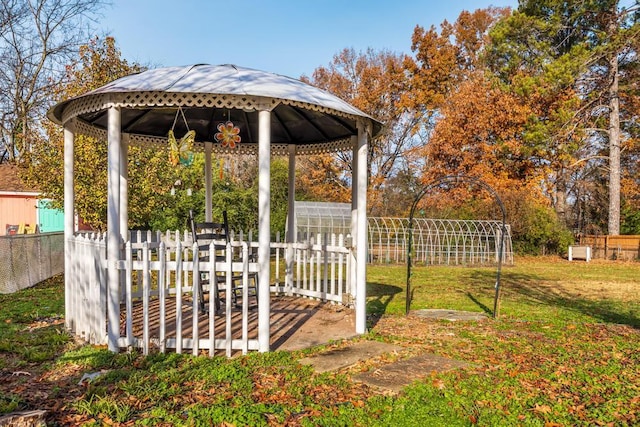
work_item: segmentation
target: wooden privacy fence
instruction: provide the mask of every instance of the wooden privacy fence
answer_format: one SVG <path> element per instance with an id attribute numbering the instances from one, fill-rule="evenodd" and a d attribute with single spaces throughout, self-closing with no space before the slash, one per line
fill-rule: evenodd
<path id="1" fill-rule="evenodd" d="M 154 347 L 163 353 L 169 349 L 180 353 L 189 348 L 194 355 L 205 349 L 212 355 L 221 349 L 229 356 L 235 351 L 258 350 L 257 310 L 249 304 L 249 274 L 258 272 L 258 266 L 251 254 L 258 246 L 257 242 L 234 240 L 227 243 L 227 258 L 223 261 L 199 261 L 198 248 L 187 233 L 142 233 L 138 232 L 125 244 L 121 258 L 116 264 L 120 275 L 120 323 L 119 348 L 140 348 L 145 355 Z M 322 239 L 318 236 L 318 240 L 300 243 L 271 243 L 272 270 L 271 292 L 314 298 L 341 303 L 350 292 L 350 250 L 344 246 L 344 237 L 338 236 Z M 105 234 L 75 235 L 70 240 L 71 264 L 67 270 L 66 285 L 67 326 L 77 335 L 94 344 L 107 343 L 107 293 L 106 238 Z M 208 273 L 211 278 L 222 271 L 226 278 L 224 307 L 218 314 L 213 310 L 199 311 L 200 273 Z M 230 282 L 233 276 L 242 278 L 242 299 L 237 305 L 232 303 Z M 201 289 L 208 290 L 208 285 L 203 285 Z"/>
<path id="2" fill-rule="evenodd" d="M 640 258 L 640 235 L 582 235 L 578 238 L 580 246 L 590 246 L 592 249 L 592 257 L 595 258 L 631 260 Z"/>

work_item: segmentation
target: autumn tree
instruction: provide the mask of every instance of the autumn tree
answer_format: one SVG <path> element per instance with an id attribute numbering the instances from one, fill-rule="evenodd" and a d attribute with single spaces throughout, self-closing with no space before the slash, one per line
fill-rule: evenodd
<path id="1" fill-rule="evenodd" d="M 14 162 L 31 149 L 35 140 L 41 132 L 42 119 L 51 104 L 50 94 L 53 88 L 61 84 L 65 77 L 64 65 L 70 63 L 79 46 L 88 39 L 87 30 L 93 19 L 105 4 L 103 0 L 0 0 L 0 60 L 3 65 L 0 70 L 0 162 L 7 161 Z"/>
<path id="2" fill-rule="evenodd" d="M 404 96 L 407 102 L 416 115 L 424 122 L 432 122 L 435 114 L 446 98 L 470 73 L 478 69 L 479 57 L 487 40 L 489 29 L 501 18 L 508 15 L 510 9 L 498 8 L 478 9 L 473 12 L 463 11 L 454 24 L 444 21 L 440 26 L 440 31 L 434 25 L 428 29 L 418 26 L 414 29 L 411 48 L 414 53 L 413 57 L 406 57 L 404 65 L 410 77 L 410 89 Z"/>
<path id="3" fill-rule="evenodd" d="M 489 8 L 471 12 L 463 11 L 455 23 L 442 22 L 439 32 L 433 25 L 428 31 L 419 26 L 414 30 L 412 49 L 416 55 L 406 60 L 405 65 L 411 78 L 411 89 L 405 97 L 412 110 L 422 122 L 422 127 L 432 127 L 431 136 L 427 144 L 415 151 L 426 161 L 420 171 L 420 181 L 425 184 L 445 175 L 463 175 L 478 178 L 492 184 L 507 187 L 504 183 L 529 177 L 534 166 L 522 145 L 522 130 L 529 113 L 528 108 L 516 96 L 511 96 L 485 74 L 485 69 L 481 60 L 491 27 L 501 18 L 508 15 L 508 9 Z"/>
<path id="4" fill-rule="evenodd" d="M 371 49 L 358 53 L 351 49 L 345 49 L 334 57 L 332 62 L 326 67 L 318 67 L 308 82 L 333 93 L 385 124 L 383 132 L 374 140 L 370 141 L 368 156 L 369 174 L 369 210 L 371 214 L 391 213 L 389 208 L 407 209 L 409 206 L 390 206 L 383 201 L 390 179 L 410 169 L 406 154 L 420 142 L 413 131 L 417 123 L 416 116 L 409 113 L 403 101 L 403 97 L 408 88 L 408 84 L 403 64 L 404 56 L 385 51 L 377 52 Z M 321 200 L 342 201 L 350 201 L 351 175 L 351 152 L 345 152 L 334 156 L 323 156 L 306 159 L 302 165 L 300 179 L 303 187 L 309 189 L 312 196 Z"/>
<path id="5" fill-rule="evenodd" d="M 521 253 L 538 253 L 562 251 L 571 243 L 571 236 L 545 199 L 539 183 L 546 178 L 546 169 L 532 153 L 529 146 L 522 140 L 531 112 L 530 107 L 520 98 L 509 92 L 483 73 L 473 73 L 448 97 L 440 109 L 441 118 L 435 126 L 432 138 L 424 151 L 430 162 L 421 175 L 426 182 L 433 182 L 442 176 L 455 175 L 478 179 L 487 184 L 497 192 L 505 207 L 516 250 Z M 421 208 L 431 216 L 461 219 L 501 219 L 501 213 L 492 195 L 472 185 L 459 185 L 448 190 L 446 194 L 433 193 L 424 199 Z"/>
<path id="6" fill-rule="evenodd" d="M 464 147 L 470 147 L 478 140 L 486 140 L 488 128 L 483 136 L 474 134 L 476 121 L 473 116 L 478 108 L 482 110 L 491 109 L 490 102 L 494 101 L 492 93 L 482 91 L 492 90 L 490 82 L 485 81 L 479 57 L 487 38 L 488 31 L 497 20 L 508 13 L 507 9 L 488 8 L 472 12 L 463 11 L 455 23 L 442 22 L 439 32 L 434 25 L 427 30 L 419 26 L 415 28 L 412 38 L 412 49 L 415 57 L 406 57 L 404 64 L 410 79 L 410 90 L 404 94 L 404 103 L 413 114 L 417 122 L 412 131 L 428 129 L 430 139 L 413 153 L 425 160 L 420 167 L 420 182 L 425 183 L 431 181 L 434 177 L 455 173 L 457 168 L 466 169 L 463 165 L 457 164 Z M 456 102 L 468 103 L 457 111 Z M 442 120 L 449 120 L 448 125 L 437 127 Z M 458 165 L 453 169 L 447 169 L 454 163 Z M 441 136 L 434 141 L 437 131 Z M 483 161 L 476 156 L 475 161 Z M 472 128 L 465 128 L 468 123 Z"/>
<path id="7" fill-rule="evenodd" d="M 559 228 L 554 214 L 544 202 L 539 184 L 546 176 L 546 166 L 525 138 L 525 131 L 534 113 L 527 98 L 510 90 L 508 82 L 501 81 L 485 66 L 493 29 L 511 15 L 508 9 L 491 8 L 461 13 L 455 23 L 444 22 L 438 31 L 434 26 L 427 30 L 417 26 L 414 32 L 412 49 L 416 55 L 405 63 L 411 77 L 412 88 L 409 97 L 417 114 L 421 114 L 426 126 L 432 125 L 431 136 L 427 144 L 418 151 L 425 161 L 419 175 L 423 185 L 433 183 L 443 176 L 456 175 L 483 181 L 497 191 L 505 205 L 515 244 L 519 251 L 537 253 L 544 249 L 560 250 L 568 244 L 570 238 Z M 502 215 L 492 195 L 472 185 L 451 185 L 444 190 L 432 191 L 423 199 L 420 211 L 429 216 L 465 219 L 498 219 Z"/>
<path id="8" fill-rule="evenodd" d="M 616 235 L 619 231 L 621 158 L 622 148 L 630 135 L 629 130 L 635 127 L 635 114 L 631 108 L 633 95 L 629 85 L 637 74 L 637 51 L 638 27 L 634 20 L 638 2 L 628 2 L 631 7 L 622 7 L 618 1 L 561 1 L 557 0 L 521 1 L 518 11 L 498 25 L 492 33 L 493 41 L 487 59 L 490 66 L 516 92 L 529 99 L 536 112 L 527 133 L 528 141 L 537 148 L 538 155 L 547 161 L 553 174 L 547 182 L 556 210 L 562 215 L 573 211 L 571 216 L 567 215 L 567 223 L 576 224 L 577 211 L 567 204 L 567 200 L 578 200 L 589 187 L 608 194 L 608 232 Z M 609 183 L 604 189 L 594 184 L 600 181 Z M 609 174 L 604 181 L 599 178 L 604 170 Z"/>
<path id="9" fill-rule="evenodd" d="M 432 138 L 425 148 L 425 155 L 429 157 L 429 162 L 423 172 L 424 179 L 429 181 L 443 175 L 463 175 L 479 178 L 497 188 L 519 185 L 539 178 L 535 162 L 522 142 L 522 134 L 530 113 L 528 106 L 515 96 L 503 90 L 481 73 L 476 73 L 460 84 L 458 89 L 448 97 L 439 110 L 441 118 L 436 124 Z"/>
<path id="10" fill-rule="evenodd" d="M 171 202 L 170 189 L 177 180 L 182 179 L 186 188 L 190 186 L 197 190 L 198 181 L 190 182 L 190 177 L 178 168 L 173 168 L 168 161 L 168 154 L 165 147 L 146 148 L 131 146 L 129 150 L 129 215 L 130 227 L 148 226 L 157 211 L 161 211 Z M 74 145 L 76 210 L 82 219 L 99 231 L 106 228 L 107 152 L 107 142 L 77 134 Z M 122 59 L 114 39 L 109 37 L 103 39 L 95 38 L 89 43 L 80 47 L 79 59 L 66 68 L 65 85 L 57 87 L 50 94 L 51 98 L 58 101 L 76 96 L 101 86 L 119 77 L 141 71 L 142 67 Z M 64 191 L 63 174 L 64 162 L 62 128 L 48 121 L 45 125 L 46 132 L 25 156 L 23 174 L 27 180 L 42 191 L 44 197 L 51 199 L 54 207 L 62 208 Z"/>

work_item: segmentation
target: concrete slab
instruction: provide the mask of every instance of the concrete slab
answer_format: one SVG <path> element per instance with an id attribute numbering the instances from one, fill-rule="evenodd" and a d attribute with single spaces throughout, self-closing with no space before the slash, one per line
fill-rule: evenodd
<path id="1" fill-rule="evenodd" d="M 371 371 L 358 374 L 352 377 L 353 379 L 377 388 L 390 391 L 397 394 L 401 389 L 417 380 L 427 377 L 434 372 L 443 372 L 454 369 L 470 366 L 470 364 L 466 362 L 455 360 L 432 354 L 424 354 L 395 362 Z"/>
<path id="2" fill-rule="evenodd" d="M 341 369 L 351 366 L 361 361 L 375 357 L 385 353 L 389 353 L 402 350 L 402 347 L 390 344 L 374 341 L 362 341 L 346 347 L 332 350 L 310 357 L 304 358 L 300 360 L 301 364 L 313 366 L 314 370 L 319 373 Z"/>
<path id="3" fill-rule="evenodd" d="M 272 336 L 271 350 L 286 350 L 290 351 L 304 349 L 358 336 L 355 332 L 355 311 L 342 306 L 308 300 L 296 301 L 296 305 L 291 304 L 283 309 L 276 308 L 272 310 L 271 324 Z"/>
<path id="4" fill-rule="evenodd" d="M 410 311 L 412 314 L 418 317 L 454 321 L 479 321 L 488 319 L 488 314 L 481 312 L 474 312 L 443 309 L 422 309 Z"/>

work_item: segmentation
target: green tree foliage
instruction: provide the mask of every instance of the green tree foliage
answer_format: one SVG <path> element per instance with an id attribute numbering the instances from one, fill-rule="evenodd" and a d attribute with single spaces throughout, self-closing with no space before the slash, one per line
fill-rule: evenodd
<path id="1" fill-rule="evenodd" d="M 602 218 L 580 218 L 585 211 L 569 201 L 577 200 L 590 190 L 608 194 L 608 228 L 610 233 L 617 234 L 619 225 L 621 176 L 626 174 L 621 168 L 625 163 L 623 147 L 627 146 L 634 137 L 637 97 L 637 53 L 639 30 L 636 20 L 637 1 L 568 1 L 550 0 L 536 1 L 522 0 L 516 13 L 496 24 L 490 34 L 492 39 L 485 57 L 489 68 L 515 93 L 523 97 L 534 111 L 525 134 L 525 140 L 540 163 L 548 169 L 549 178 L 544 182 L 547 192 L 557 212 L 571 227 L 580 227 L 585 224 L 602 222 Z M 604 187 L 589 185 L 598 182 L 606 183 Z"/>
<path id="2" fill-rule="evenodd" d="M 168 153 L 164 147 L 145 148 L 139 147 L 129 147 L 129 226 L 133 228 L 147 226 L 155 212 L 165 209 L 168 202 L 167 196 L 173 183 L 180 178 L 182 171 L 171 167 L 168 161 Z M 106 230 L 107 150 L 106 142 L 78 134 L 74 142 L 74 183 L 77 214 L 89 225 L 96 230 Z M 66 68 L 68 85 L 57 87 L 51 96 L 58 100 L 67 99 L 101 86 L 119 77 L 140 71 L 142 67 L 123 60 L 113 38 L 108 37 L 102 40 L 96 38 L 80 48 L 79 60 Z M 48 121 L 45 125 L 46 133 L 26 156 L 23 165 L 23 176 L 36 188 L 40 189 L 44 197 L 51 198 L 53 207 L 62 208 L 64 196 L 63 167 L 64 146 L 61 128 Z"/>
<path id="3" fill-rule="evenodd" d="M 212 159 L 213 168 L 212 181 L 212 218 L 222 220 L 223 212 L 227 212 L 230 229 L 236 233 L 242 232 L 247 233 L 251 231 L 256 232 L 258 228 L 258 170 L 254 157 L 227 155 Z M 205 221 L 204 156 L 200 153 L 195 153 L 194 162 L 189 168 L 184 168 L 178 181 L 173 184 L 174 191 L 168 193 L 164 209 L 155 211 L 152 216 L 148 228 L 155 230 L 182 230 L 188 228 L 189 211 L 193 212 L 196 221 Z M 288 162 L 281 158 L 273 158 L 271 164 L 271 233 L 273 238 L 279 233 L 283 239 L 288 209 Z M 214 165 L 220 165 L 219 169 Z"/>

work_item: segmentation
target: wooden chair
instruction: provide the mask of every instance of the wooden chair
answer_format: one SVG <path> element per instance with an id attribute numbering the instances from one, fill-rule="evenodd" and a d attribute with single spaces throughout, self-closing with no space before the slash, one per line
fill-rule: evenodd
<path id="1" fill-rule="evenodd" d="M 226 252 L 227 244 L 230 240 L 227 212 L 223 211 L 223 222 L 195 222 L 192 211 L 190 211 L 190 219 L 192 235 L 198 247 L 199 260 L 205 262 L 210 260 L 219 262 L 226 261 Z M 205 298 L 204 285 L 209 285 L 209 303 L 213 302 L 216 314 L 220 309 L 220 300 L 226 298 L 226 272 L 217 272 L 216 277 L 212 281 L 208 272 L 200 272 L 200 281 L 199 298 L 201 312 L 205 312 Z M 233 304 L 236 308 L 242 300 L 243 287 L 242 282 L 242 274 L 234 274 L 231 279 L 231 295 Z M 249 296 L 255 296 L 257 306 L 257 273 L 249 273 Z M 211 244 L 213 243 L 214 254 L 210 254 Z"/>
<path id="2" fill-rule="evenodd" d="M 232 281 L 233 301 L 237 308 L 243 297 L 243 274 L 238 274 L 233 276 Z M 258 272 L 248 272 L 248 284 L 247 291 L 249 298 L 255 298 L 255 306 L 258 306 Z M 257 262 L 257 256 L 249 250 L 248 258 L 250 262 Z"/>

